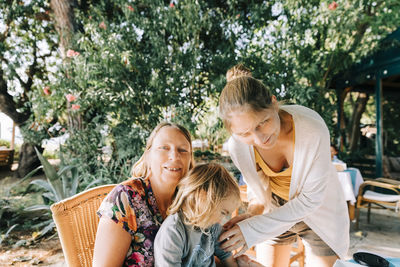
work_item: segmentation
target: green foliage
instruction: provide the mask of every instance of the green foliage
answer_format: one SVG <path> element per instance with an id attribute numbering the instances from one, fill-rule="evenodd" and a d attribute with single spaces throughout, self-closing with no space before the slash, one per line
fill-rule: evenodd
<path id="1" fill-rule="evenodd" d="M 8 148 L 10 147 L 10 142 L 6 140 L 0 139 L 0 146 L 4 146 Z"/>
<path id="2" fill-rule="evenodd" d="M 11 232 L 12 231 L 19 225 L 17 224 L 12 225 L 9 229 L 8 227 L 7 231 L 3 234 L 0 233 L 0 245 L 6 240 Z"/>
<path id="3" fill-rule="evenodd" d="M 224 127 L 222 120 L 218 116 L 218 98 L 211 98 L 206 100 L 205 107 L 205 111 L 199 116 L 198 123 L 196 126 L 196 130 L 194 136 L 203 140 L 207 139 L 210 147 L 212 150 L 215 146 L 222 145 L 229 137 L 229 133 Z"/>
<path id="4" fill-rule="evenodd" d="M 188 1 L 176 3 L 173 7 L 163 1 L 149 1 L 145 3 L 133 3 L 127 0 L 94 2 L 89 10 L 76 10 L 75 16 L 82 26 L 82 31 L 75 34 L 75 43 L 64 63 L 62 71 L 58 72 L 56 81 L 51 85 L 51 95 L 42 96 L 43 101 L 38 102 L 37 117 L 42 119 L 58 117 L 59 128 L 65 128 L 69 137 L 63 149 L 69 158 L 74 158 L 74 162 L 86 177 L 97 176 L 99 165 L 105 165 L 100 159 L 104 156 L 101 148 L 106 145 L 113 148 L 112 159 L 113 163 L 108 166 L 134 159 L 142 153 L 145 139 L 156 124 L 162 120 L 180 121 L 194 133 L 206 108 L 205 102 L 210 97 L 215 97 L 223 86 L 226 67 L 234 64 L 234 44 L 237 37 L 224 27 L 233 16 L 233 9 L 222 3 Z M 76 99 L 69 101 L 66 95 L 73 95 Z"/>
<path id="5" fill-rule="evenodd" d="M 194 157 L 199 159 L 201 160 L 205 159 L 210 160 L 216 159 L 215 158 L 220 156 L 220 154 L 219 153 L 215 153 L 209 150 L 202 151 L 200 150 L 195 150 L 194 153 Z"/>
<path id="6" fill-rule="evenodd" d="M 16 122 L 20 126 L 22 135 L 27 142 L 38 144 L 45 138 L 49 138 L 50 136 L 46 129 L 50 127 L 54 118 L 50 117 L 51 112 L 46 111 L 47 116 L 39 116 L 40 111 L 38 103 L 43 103 L 44 97 L 43 88 L 48 85 L 50 80 L 54 78 L 54 72 L 58 63 L 57 48 L 57 37 L 48 13 L 49 9 L 49 2 L 44 0 L 30 1 L 18 1 L 13 0 L 4 2 L 0 6 L 0 63 L 0 81 L 5 83 L 2 89 L 1 96 L 11 96 L 11 100 L 15 103 L 15 111 L 25 118 Z M 30 120 L 26 121 L 31 116 Z"/>
<path id="7" fill-rule="evenodd" d="M 41 21 L 36 18 L 49 10 L 49 1 L 32 1 L 24 5 L 12 0 L 11 5 L 2 7 L 3 20 L 15 20 L 12 30 L 17 37 L 1 44 L 0 52 L 3 57 L 10 55 L 10 64 L 5 74 L 17 99 L 24 96 L 17 89 L 21 83 L 16 69 L 26 67 L 34 58 L 34 47 L 40 41 L 47 45 L 52 60 L 41 59 L 38 68 L 43 70 L 35 75 L 26 108 L 30 108 L 35 115 L 21 128 L 25 139 L 37 143 L 46 138 L 66 134 L 68 139 L 61 149 L 67 163 L 75 166 L 82 177 L 82 187 L 99 177 L 105 181 L 115 182 L 128 176 L 130 165 L 143 151 L 145 138 L 160 120 L 177 121 L 189 128 L 195 137 L 208 138 L 211 145 L 221 144 L 228 136 L 217 116 L 216 109 L 218 96 L 226 81 L 224 76 L 227 69 L 241 60 L 253 70 L 253 76 L 260 79 L 281 99 L 311 107 L 321 114 L 334 135 L 336 119 L 336 97 L 330 89 L 333 77 L 376 49 L 379 40 L 399 26 L 399 1 L 348 0 L 338 1 L 338 6 L 332 9 L 327 1 L 236 1 L 185 1 L 171 2 L 159 1 L 100 0 L 88 2 L 88 8 L 76 7 L 74 13 L 79 30 L 75 34 L 68 56 L 62 63 L 55 52 L 56 42 L 53 21 Z M 109 156 L 103 152 L 104 146 L 113 148 Z"/>
<path id="8" fill-rule="evenodd" d="M 49 204 L 45 205 L 37 205 L 26 208 L 29 210 L 50 210 L 50 204 L 58 202 L 64 199 L 72 196 L 78 193 L 78 186 L 81 178 L 79 174 L 76 166 L 71 166 L 69 165 L 65 166 L 63 158 L 61 156 L 61 161 L 60 170 L 57 171 L 55 167 L 50 164 L 48 160 L 41 155 L 39 151 L 35 148 L 37 154 L 42 165 L 28 175 L 29 176 L 33 175 L 36 170 L 43 169 L 47 180 L 34 180 L 29 184 L 35 185 L 42 188 L 46 191 L 42 196 L 47 199 Z M 88 185 L 86 189 L 96 183 L 101 181 L 97 179 Z"/>
<path id="9" fill-rule="evenodd" d="M 51 218 L 50 205 L 72 196 L 78 193 L 78 188 L 81 178 L 78 172 L 77 166 L 65 165 L 61 155 L 61 162 L 60 169 L 58 170 L 50 164 L 48 160 L 42 156 L 40 152 L 35 148 L 37 154 L 42 165 L 28 174 L 24 179 L 27 179 L 33 176 L 39 169 L 43 169 L 46 177 L 46 180 L 37 179 L 32 181 L 29 185 L 34 185 L 45 190 L 42 196 L 44 200 L 44 204 L 35 205 L 25 208 L 25 211 L 32 212 L 46 210 Z M 35 238 L 41 237 L 52 231 L 55 225 L 53 221 L 50 218 L 49 220 L 42 222 L 35 227 L 43 227 L 40 232 L 39 236 Z M 97 179 L 88 184 L 84 191 L 95 184 L 100 182 L 100 179 Z"/>
<path id="10" fill-rule="evenodd" d="M 384 127 L 383 131 L 384 135 L 384 150 L 386 156 L 394 156 L 398 157 L 400 154 L 400 139 L 399 130 L 400 112 L 398 104 L 400 100 L 399 96 L 395 97 L 391 96 L 393 97 L 388 97 L 384 100 L 383 105 L 383 123 Z"/>
<path id="11" fill-rule="evenodd" d="M 332 78 L 377 49 L 377 45 L 380 40 L 399 26 L 400 6 L 398 1 L 375 1 L 371 0 L 363 1 L 344 0 L 337 2 L 338 6 L 334 8 L 329 8 L 330 1 L 270 1 L 262 8 L 251 4 L 246 14 L 241 14 L 237 22 L 241 27 L 241 34 L 246 37 L 246 42 L 239 50 L 239 59 L 243 61 L 254 70 L 254 76 L 263 80 L 281 98 L 313 108 L 323 116 L 333 135 L 336 122 L 336 104 L 334 92 L 330 91 Z M 255 22 L 248 24 L 261 17 L 265 17 L 263 24 Z"/>

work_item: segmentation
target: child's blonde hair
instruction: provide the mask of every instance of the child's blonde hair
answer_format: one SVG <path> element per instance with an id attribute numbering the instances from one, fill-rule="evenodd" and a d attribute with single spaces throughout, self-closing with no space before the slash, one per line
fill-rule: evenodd
<path id="1" fill-rule="evenodd" d="M 237 205 L 240 206 L 240 191 L 236 181 L 223 166 L 213 163 L 208 163 L 197 165 L 179 182 L 174 200 L 167 212 L 167 214 L 173 214 L 181 211 L 183 218 L 185 224 L 191 225 L 201 229 L 205 229 L 210 226 L 209 222 L 211 217 L 224 199 L 233 196 L 237 201 Z"/>

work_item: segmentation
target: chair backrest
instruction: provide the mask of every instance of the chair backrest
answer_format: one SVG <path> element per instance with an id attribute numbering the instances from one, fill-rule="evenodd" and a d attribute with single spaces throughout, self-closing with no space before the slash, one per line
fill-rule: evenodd
<path id="1" fill-rule="evenodd" d="M 106 185 L 93 188 L 61 201 L 52 205 L 51 209 L 61 243 L 65 259 L 69 267 L 70 266 L 92 266 L 94 245 L 99 219 L 96 212 L 104 198 L 116 185 Z"/>
<path id="2" fill-rule="evenodd" d="M 0 149 L 0 166 L 7 166 L 11 167 L 12 163 L 13 163 L 14 155 L 14 150 L 12 149 Z"/>

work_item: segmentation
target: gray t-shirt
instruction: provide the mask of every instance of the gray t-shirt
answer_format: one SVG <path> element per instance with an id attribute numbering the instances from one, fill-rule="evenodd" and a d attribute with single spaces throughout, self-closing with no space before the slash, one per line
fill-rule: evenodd
<path id="1" fill-rule="evenodd" d="M 213 225 L 208 229 L 206 234 L 196 229 L 189 225 L 184 224 L 180 214 L 176 213 L 167 217 L 161 226 L 156 236 L 154 244 L 155 267 L 182 266 L 188 267 L 201 266 L 215 266 L 214 254 L 222 261 L 232 255 L 231 252 L 224 252 L 219 246 L 218 238 L 221 232 L 222 228 L 220 224 Z"/>

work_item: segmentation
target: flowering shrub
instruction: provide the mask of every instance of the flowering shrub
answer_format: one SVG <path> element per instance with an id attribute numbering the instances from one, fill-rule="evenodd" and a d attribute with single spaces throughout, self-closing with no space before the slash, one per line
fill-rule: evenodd
<path id="1" fill-rule="evenodd" d="M 66 56 L 70 58 L 75 57 L 80 55 L 80 53 L 75 51 L 71 49 L 69 49 L 66 54 Z"/>
<path id="2" fill-rule="evenodd" d="M 331 10 L 336 10 L 336 9 L 338 6 L 338 4 L 334 1 L 328 5 L 328 8 Z"/>
<path id="3" fill-rule="evenodd" d="M 66 98 L 68 102 L 72 102 L 76 100 L 77 99 L 76 96 L 75 96 L 71 94 L 67 94 L 66 97 Z"/>
<path id="4" fill-rule="evenodd" d="M 262 5 L 251 3 L 245 6 L 239 1 L 201 1 L 131 1 L 127 0 L 101 1 L 86 10 L 75 14 L 81 28 L 74 36 L 74 40 L 61 69 L 56 75 L 49 95 L 43 90 L 44 100 L 38 114 L 42 122 L 57 118 L 59 132 L 63 127 L 70 136 L 64 148 L 76 158 L 82 160 L 82 165 L 92 174 L 98 169 L 98 161 L 102 156 L 102 146 L 112 147 L 111 159 L 130 160 L 141 154 L 146 136 L 159 121 L 167 119 L 183 124 L 199 136 L 214 135 L 213 139 L 218 141 L 225 137 L 226 133 L 220 134 L 221 123 L 217 121 L 205 122 L 210 101 L 214 101 L 225 84 L 225 71 L 239 60 L 245 62 L 253 71 L 254 76 L 262 79 L 281 98 L 287 98 L 316 109 L 332 124 L 336 107 L 330 103 L 331 94 L 327 91 L 332 77 L 356 61 L 358 56 L 365 56 L 373 49 L 383 32 L 388 32 L 398 22 L 393 14 L 387 26 L 382 27 L 366 13 L 372 5 L 372 0 L 357 4 L 352 1 L 339 1 L 340 5 L 334 1 L 307 1 L 301 3 L 294 1 L 268 1 Z M 388 17 L 394 7 L 384 2 L 373 11 Z M 364 32 L 359 32 L 364 26 L 369 25 Z"/>

